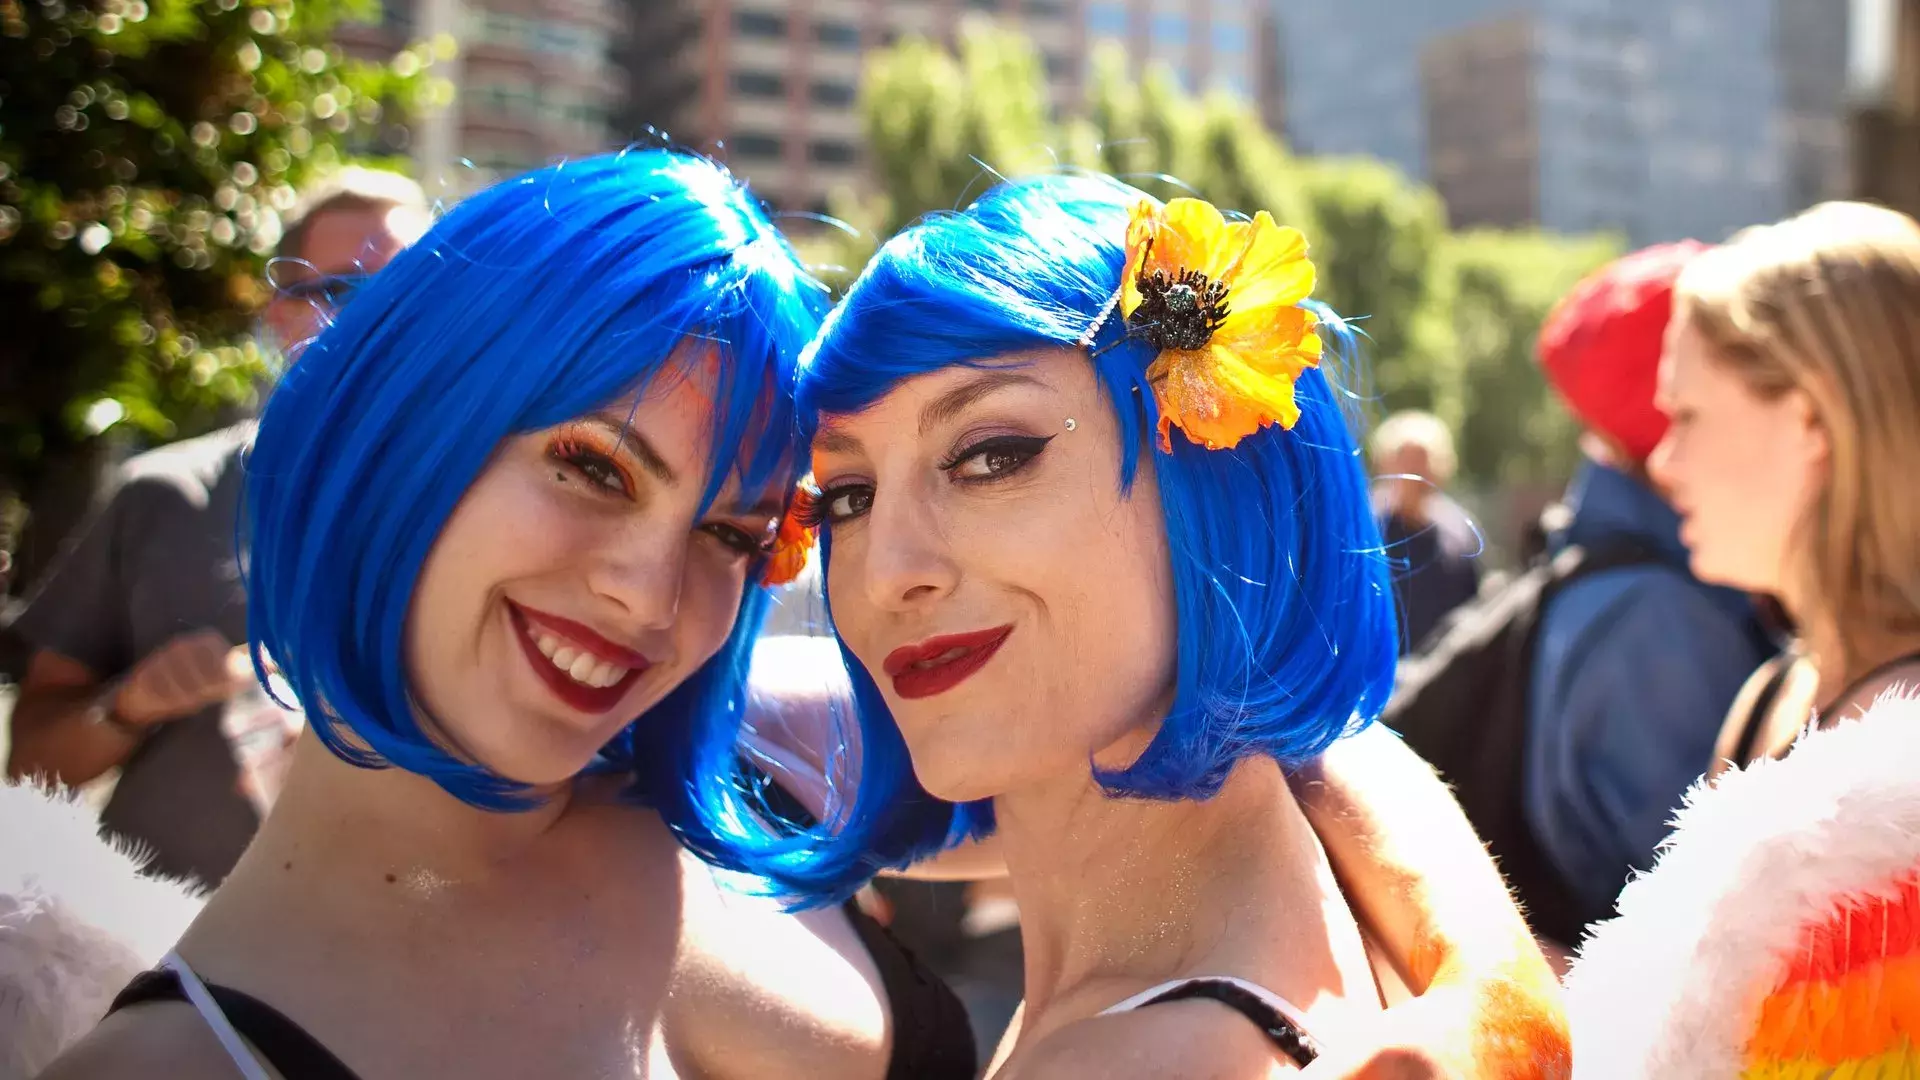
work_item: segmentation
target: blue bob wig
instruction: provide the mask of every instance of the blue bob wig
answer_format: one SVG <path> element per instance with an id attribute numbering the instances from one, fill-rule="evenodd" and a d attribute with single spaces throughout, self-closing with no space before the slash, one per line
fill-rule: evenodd
<path id="1" fill-rule="evenodd" d="M 1175 433 L 1171 454 L 1152 450 L 1159 410 L 1144 374 L 1154 353 L 1108 317 L 1088 352 L 1119 424 L 1122 486 L 1129 489 L 1150 452 L 1170 547 L 1178 623 L 1177 682 L 1172 709 L 1141 756 L 1128 767 L 1098 777 L 1112 795 L 1165 800 L 1206 798 L 1218 790 L 1237 761 L 1260 754 L 1294 766 L 1375 719 L 1391 692 L 1398 642 L 1389 563 L 1375 522 L 1346 394 L 1330 370 L 1309 370 L 1295 388 L 1302 415 L 1292 430 L 1268 427 L 1229 450 L 1205 450 Z M 795 401 L 803 436 L 810 436 L 822 415 L 856 414 L 908 379 L 953 365 L 983 365 L 1012 353 L 1074 346 L 1102 315 L 1121 282 L 1129 210 L 1144 193 L 1104 176 L 1052 175 L 998 185 L 963 212 L 930 216 L 892 239 L 869 264 L 802 360 Z M 932 798 L 914 781 L 903 741 L 870 674 L 842 647 L 852 684 L 860 753 L 845 838 L 850 849 L 909 859 L 992 828 L 989 804 L 952 805 Z M 1342 355 L 1351 355 L 1353 335 L 1323 307 L 1321 331 Z M 831 530 L 823 538 L 826 574 L 831 575 Z"/>
<path id="2" fill-rule="evenodd" d="M 452 510 L 504 439 L 573 419 L 646 385 L 689 338 L 712 344 L 719 357 L 708 504 L 732 474 L 750 491 L 798 479 L 790 392 L 795 359 L 819 325 L 829 300 L 745 189 L 714 162 L 668 149 L 637 149 L 538 169 L 467 198 L 361 288 L 286 372 L 267 404 L 250 457 L 242 538 L 248 554 L 250 635 L 257 653 L 278 665 L 330 751 L 361 767 L 397 767 L 425 776 L 471 805 L 493 810 L 525 809 L 535 801 L 525 786 L 454 756 L 422 732 L 402 661 L 405 621 L 422 564 Z M 697 849 L 751 871 L 701 826 L 702 770 L 733 755 L 749 654 L 770 599 L 765 587 L 748 585 L 731 638 L 694 676 L 607 746 L 606 757 L 633 770 L 636 793 Z"/>

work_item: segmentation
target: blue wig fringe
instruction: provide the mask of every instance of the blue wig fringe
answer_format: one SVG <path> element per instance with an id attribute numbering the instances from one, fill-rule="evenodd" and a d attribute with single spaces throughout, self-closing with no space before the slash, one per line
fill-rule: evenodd
<path id="1" fill-rule="evenodd" d="M 793 362 L 819 324 L 828 301 L 750 195 L 717 164 L 675 150 L 645 149 L 554 165 L 497 185 L 458 204 L 417 244 L 368 281 L 288 371 L 269 400 L 252 450 L 242 535 L 248 555 L 250 637 L 308 704 L 316 732 L 334 754 L 361 767 L 396 766 L 430 778 L 462 801 L 491 810 L 523 809 L 534 803 L 525 786 L 450 755 L 421 732 L 402 662 L 406 615 L 423 561 L 451 512 L 503 439 L 573 419 L 647 384 L 689 336 L 712 342 L 720 355 L 709 504 L 731 473 L 750 491 L 794 479 L 797 456 L 790 396 Z M 716 785 L 706 770 L 735 753 L 748 655 L 770 598 L 765 588 L 749 585 L 727 645 L 686 683 L 614 740 L 605 754 L 633 770 L 635 789 L 693 849 L 737 870 L 757 871 L 752 852 L 736 852 L 697 806 Z"/>
<path id="2" fill-rule="evenodd" d="M 1113 795 L 1161 799 L 1207 798 L 1218 790 L 1237 761 L 1261 753 L 1289 766 L 1304 762 L 1377 717 L 1391 690 L 1396 660 L 1396 617 L 1390 577 L 1338 369 L 1306 372 L 1295 388 L 1303 416 L 1293 429 L 1266 428 L 1230 451 L 1207 451 L 1174 434 L 1172 452 L 1153 457 L 1170 546 L 1179 626 L 1175 702 L 1148 748 L 1131 766 L 1098 777 Z M 857 413 L 906 380 L 953 364 L 975 365 L 1024 350 L 1075 346 L 1120 285 L 1129 207 L 1143 194 L 1107 177 L 1057 175 L 999 185 L 962 213 L 931 216 L 891 240 L 868 266 L 802 360 L 796 395 L 802 434 L 810 436 L 821 415 Z M 858 727 L 857 783 L 840 835 L 843 859 L 899 864 L 993 827 L 989 804 L 952 805 L 932 798 L 915 782 L 903 741 L 870 674 L 844 648 Z M 1145 374 L 1152 351 L 1111 318 L 1093 345 L 1094 363 L 1119 425 L 1122 485 L 1130 489 L 1159 417 Z M 1331 366 L 1352 353 L 1354 338 L 1344 322 L 1322 307 L 1322 334 L 1332 338 Z M 831 574 L 831 533 L 821 543 Z"/>

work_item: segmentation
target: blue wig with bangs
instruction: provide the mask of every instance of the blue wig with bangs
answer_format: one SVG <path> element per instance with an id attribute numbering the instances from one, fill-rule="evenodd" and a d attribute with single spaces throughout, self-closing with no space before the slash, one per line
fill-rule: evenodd
<path id="1" fill-rule="evenodd" d="M 1177 683 L 1171 711 L 1134 764 L 1098 778 L 1112 795 L 1166 800 L 1206 798 L 1218 790 L 1238 760 L 1263 754 L 1289 766 L 1304 762 L 1375 719 L 1391 692 L 1398 641 L 1389 563 L 1374 519 L 1348 402 L 1333 370 L 1309 370 L 1295 387 L 1302 416 L 1291 430 L 1267 427 L 1230 450 L 1205 450 L 1175 433 L 1171 454 L 1152 450 L 1159 410 L 1145 375 L 1154 351 L 1109 316 L 1089 352 L 1119 425 L 1122 485 L 1130 489 L 1145 451 L 1152 454 L 1171 556 L 1178 622 Z M 891 240 L 869 264 L 802 360 L 795 401 L 803 435 L 810 435 L 822 415 L 858 413 L 904 380 L 952 365 L 979 365 L 1019 351 L 1074 347 L 1105 310 L 1121 282 L 1129 209 L 1144 194 L 1107 177 L 1056 175 L 999 185 L 961 213 L 930 216 Z M 954 805 L 935 800 L 915 783 L 903 741 L 871 676 L 843 646 L 858 725 L 858 778 L 841 834 L 847 854 L 905 860 L 992 828 L 990 804 Z M 1345 356 L 1354 344 L 1343 323 L 1323 308 L 1321 332 Z M 831 528 L 822 540 L 826 574 L 831 575 Z"/>
<path id="2" fill-rule="evenodd" d="M 364 768 L 395 766 L 430 778 L 456 797 L 488 810 L 524 809 L 535 802 L 524 786 L 450 754 L 421 731 L 403 665 L 405 621 L 423 562 L 455 506 L 503 440 L 579 417 L 649 383 L 688 338 L 712 343 L 719 357 L 708 504 L 732 474 L 748 492 L 797 479 L 790 391 L 794 360 L 820 324 L 828 300 L 749 194 L 716 163 L 667 149 L 635 150 L 543 168 L 472 195 L 362 287 L 285 374 L 269 400 L 251 452 L 242 536 L 248 559 L 250 638 L 283 672 L 331 752 Z M 751 872 L 701 825 L 702 770 L 733 755 L 748 656 L 769 600 L 766 588 L 749 583 L 731 636 L 719 654 L 606 748 L 607 757 L 634 770 L 635 792 L 697 849 Z"/>

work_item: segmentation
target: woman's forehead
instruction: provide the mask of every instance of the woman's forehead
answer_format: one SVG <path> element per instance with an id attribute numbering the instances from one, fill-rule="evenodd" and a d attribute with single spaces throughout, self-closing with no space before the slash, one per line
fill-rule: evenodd
<path id="1" fill-rule="evenodd" d="M 903 378 L 862 408 L 853 411 L 822 414 L 814 437 L 815 450 L 840 444 L 854 431 L 881 427 L 907 434 L 928 434 L 979 403 L 1011 391 L 1047 394 L 1068 393 L 1093 380 L 1090 366 L 1076 350 L 1044 349 L 1001 354 L 975 362 L 955 363 Z"/>

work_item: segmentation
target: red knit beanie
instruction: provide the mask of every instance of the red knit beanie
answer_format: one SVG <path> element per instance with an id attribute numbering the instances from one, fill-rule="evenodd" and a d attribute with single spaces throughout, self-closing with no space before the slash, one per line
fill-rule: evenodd
<path id="1" fill-rule="evenodd" d="M 1549 382 L 1584 426 L 1613 440 L 1638 463 L 1646 459 L 1664 435 L 1668 421 L 1654 406 L 1663 336 L 1672 311 L 1673 286 L 1682 269 L 1708 247 L 1694 240 L 1651 247 L 1625 256 L 1588 276 L 1554 307 L 1538 335 L 1537 354 Z"/>

